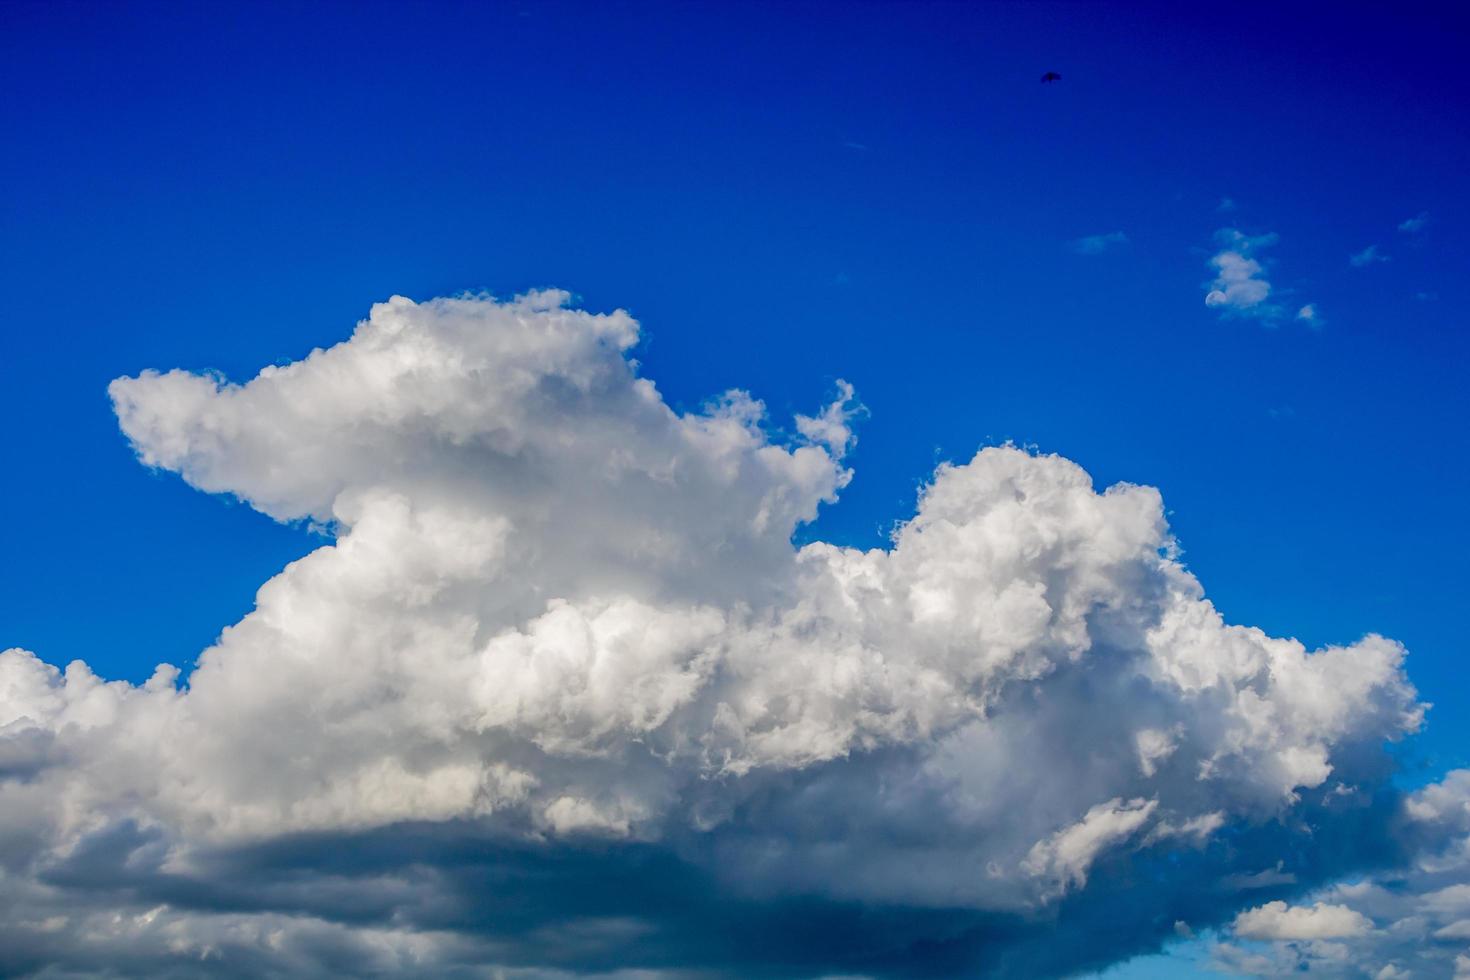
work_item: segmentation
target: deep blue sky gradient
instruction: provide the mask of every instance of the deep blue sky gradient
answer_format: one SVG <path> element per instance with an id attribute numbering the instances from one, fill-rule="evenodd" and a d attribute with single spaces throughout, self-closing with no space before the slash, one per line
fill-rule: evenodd
<path id="1" fill-rule="evenodd" d="M 816 407 L 844 377 L 868 407 L 850 488 L 809 534 L 867 547 L 881 543 L 935 464 L 1007 439 L 1077 459 L 1102 486 L 1122 479 L 1161 487 L 1188 561 L 1228 619 L 1317 645 L 1380 631 L 1411 647 L 1410 674 L 1437 708 L 1408 756 L 1410 780 L 1469 763 L 1470 691 L 1462 680 L 1470 523 L 1466 515 L 1470 118 L 1464 14 L 1397 3 L 1390 13 L 1327 7 L 1031 5 L 77 4 L 0 5 L 0 434 L 5 450 L 0 646 L 21 645 L 58 664 L 82 657 L 105 676 L 142 679 L 160 659 L 185 665 L 250 607 L 259 584 L 324 540 L 138 466 L 108 410 L 106 382 L 148 368 L 215 369 L 235 379 L 344 338 L 375 300 L 561 285 L 592 309 L 627 307 L 647 330 L 637 356 L 674 405 L 688 408 L 732 385 L 765 399 L 778 423 Z M 1267 273 L 1285 303 L 1315 303 L 1324 326 L 1222 319 L 1202 304 L 1214 231 L 1278 232 Z M 1119 230 L 1130 242 L 1098 256 L 1077 255 L 1069 241 Z M 1375 242 L 1392 260 L 1355 269 L 1348 256 Z M 1430 223 L 1412 236 L 1395 226 L 1425 210 Z"/>

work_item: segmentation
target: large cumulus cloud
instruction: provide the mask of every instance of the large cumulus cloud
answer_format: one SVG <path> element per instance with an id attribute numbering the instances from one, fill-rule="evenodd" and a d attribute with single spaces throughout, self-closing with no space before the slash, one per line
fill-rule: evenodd
<path id="1" fill-rule="evenodd" d="M 628 968 L 717 973 L 1063 973 L 1156 945 L 1181 920 L 1212 927 L 1245 910 L 1258 937 L 1307 922 L 1361 925 L 1356 911 L 1248 910 L 1258 895 L 1238 882 L 1276 862 L 1299 891 L 1352 870 L 1402 859 L 1403 805 L 1390 789 L 1384 743 L 1415 731 L 1423 716 L 1397 644 L 1376 635 L 1320 651 L 1224 621 L 1177 555 L 1156 490 L 1122 484 L 1100 491 L 1068 460 L 998 446 L 937 470 L 887 549 L 792 546 L 792 533 L 846 485 L 856 403 L 850 386 L 782 428 L 750 394 L 727 391 L 696 412 L 674 412 L 630 357 L 640 330 L 630 316 L 570 310 L 565 294 L 541 291 L 505 303 L 482 297 L 380 303 L 346 342 L 240 384 L 179 370 L 116 380 L 110 390 L 121 426 L 145 464 L 174 471 L 202 491 L 233 494 L 276 520 L 312 522 L 332 540 L 262 586 L 255 609 L 201 656 L 185 685 L 168 665 L 141 686 L 101 680 L 79 661 L 60 672 L 24 650 L 0 656 L 0 969 L 135 973 L 599 973 Z"/>

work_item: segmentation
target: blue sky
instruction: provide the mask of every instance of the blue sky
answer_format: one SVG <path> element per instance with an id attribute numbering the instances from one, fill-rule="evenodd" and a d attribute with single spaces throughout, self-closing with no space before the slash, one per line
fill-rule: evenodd
<path id="1" fill-rule="evenodd" d="M 1465 17 L 1432 7 L 1368 10 L 1079 5 L 590 5 L 586 4 L 7 5 L 0 12 L 0 279 L 6 298 L 0 416 L 7 456 L 0 646 L 21 646 L 58 665 L 83 658 L 103 677 L 142 681 L 161 660 L 185 665 L 253 607 L 258 586 L 324 538 L 138 465 L 106 398 L 109 381 L 150 368 L 218 371 L 237 381 L 343 339 L 374 301 L 485 290 L 504 298 L 538 286 L 568 289 L 587 310 L 628 309 L 645 331 L 634 356 L 679 410 L 733 386 L 749 390 L 783 420 L 851 381 L 863 406 L 849 487 L 798 538 L 875 547 L 908 515 L 935 465 L 1007 441 L 1076 459 L 1101 487 L 1123 480 L 1160 487 L 1184 560 L 1228 619 L 1317 646 L 1382 632 L 1409 647 L 1408 674 L 1433 707 L 1425 732 L 1400 750 L 1406 787 L 1470 764 L 1470 694 L 1462 680 L 1467 485 L 1469 215 Z M 1222 229 L 1276 239 L 1250 248 L 1280 315 L 1206 306 Z"/>

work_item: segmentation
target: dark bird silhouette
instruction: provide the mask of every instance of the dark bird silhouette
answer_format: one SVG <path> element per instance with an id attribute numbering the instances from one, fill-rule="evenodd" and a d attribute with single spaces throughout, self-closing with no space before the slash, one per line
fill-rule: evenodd
<path id="1" fill-rule="evenodd" d="M 1041 76 L 1041 83 L 1051 83 L 1061 80 L 1061 76 L 1059 73 L 1052 71 L 1048 71 Z"/>

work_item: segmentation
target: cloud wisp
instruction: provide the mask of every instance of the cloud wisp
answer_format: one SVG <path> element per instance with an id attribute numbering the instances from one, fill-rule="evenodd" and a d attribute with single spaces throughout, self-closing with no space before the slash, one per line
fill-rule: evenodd
<path id="1" fill-rule="evenodd" d="M 1428 225 L 1430 221 L 1430 216 L 1428 211 L 1421 211 L 1418 214 L 1399 223 L 1397 227 L 1400 232 L 1410 234 L 1415 234 L 1425 229 Z"/>
<path id="2" fill-rule="evenodd" d="M 379 303 L 348 340 L 239 384 L 178 370 L 115 380 L 110 390 L 120 424 L 142 462 L 282 520 L 319 524 L 333 539 L 261 586 L 254 610 L 203 653 L 186 684 L 165 664 L 143 685 L 104 681 L 79 661 L 60 671 L 22 649 L 0 653 L 0 973 L 112 971 L 114 975 L 562 975 L 638 968 L 654 975 L 1054 975 L 1105 964 L 1192 930 L 1236 925 L 1244 943 L 1313 931 L 1345 941 L 1371 935 L 1330 896 L 1303 914 L 1269 904 L 1396 860 L 1418 841 L 1402 816 L 1440 803 L 1396 796 L 1384 743 L 1416 731 L 1423 715 L 1397 643 L 1375 635 L 1318 650 L 1226 622 L 1176 555 L 1157 490 L 1123 483 L 1099 491 L 1076 463 L 1001 446 L 937 469 L 889 547 L 865 551 L 791 538 L 849 483 L 857 394 L 843 383 L 825 406 L 778 429 L 752 395 L 731 390 L 693 412 L 674 412 L 630 356 L 641 330 L 628 314 L 570 310 L 566 294 L 547 290 L 503 302 L 481 297 Z M 1266 301 L 1250 251 L 1270 242 L 1236 239 L 1220 263 L 1222 304 L 1248 311 Z M 1270 883 L 1247 891 L 1229 883 L 1275 866 Z"/>
<path id="3" fill-rule="evenodd" d="M 1109 233 L 1086 236 L 1074 240 L 1070 243 L 1073 251 L 1083 255 L 1098 255 L 1118 248 L 1127 244 L 1129 240 L 1126 234 L 1121 231 L 1114 231 Z"/>
<path id="4" fill-rule="evenodd" d="M 1390 261 L 1390 257 L 1380 252 L 1376 244 L 1366 247 L 1358 252 L 1352 254 L 1349 258 L 1349 263 L 1355 268 L 1363 268 L 1376 264 Z"/>

